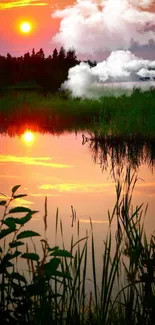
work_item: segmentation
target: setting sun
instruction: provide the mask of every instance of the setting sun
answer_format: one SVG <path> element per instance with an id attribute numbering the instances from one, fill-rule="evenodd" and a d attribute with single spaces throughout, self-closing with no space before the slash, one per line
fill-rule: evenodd
<path id="1" fill-rule="evenodd" d="M 31 31 L 32 27 L 32 26 L 30 22 L 25 22 L 27 21 L 21 23 L 20 28 L 21 32 L 27 34 Z"/>
<path id="2" fill-rule="evenodd" d="M 27 131 L 23 134 L 23 138 L 26 143 L 30 143 L 33 142 L 34 138 L 34 134 L 30 131 Z"/>

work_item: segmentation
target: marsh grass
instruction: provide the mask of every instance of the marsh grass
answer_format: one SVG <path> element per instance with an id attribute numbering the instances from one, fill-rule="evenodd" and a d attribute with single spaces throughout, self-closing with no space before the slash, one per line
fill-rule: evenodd
<path id="1" fill-rule="evenodd" d="M 70 249 L 66 251 L 63 233 L 63 226 L 58 214 L 58 209 L 56 214 L 55 233 L 55 238 L 60 230 L 63 246 L 50 247 L 46 235 L 48 210 L 47 209 L 47 202 L 45 198 L 45 213 L 43 219 L 45 235 L 40 241 L 42 253 L 38 253 L 34 242 L 34 250 L 30 250 L 27 240 L 31 241 L 36 237 L 41 238 L 39 234 L 33 231 L 23 230 L 24 224 L 29 221 L 36 212 L 24 207 L 10 208 L 10 203 L 17 198 L 24 196 L 24 194 L 16 194 L 19 186 L 12 187 L 12 194 L 9 200 L 5 197 L 0 203 L 4 210 L 1 220 L 1 229 L 0 236 L 2 244 L 1 249 L 1 257 L 0 274 L 1 278 L 0 291 L 0 297 L 1 319 L 4 324 L 67 324 L 87 324 L 94 325 L 98 324 L 113 325 L 117 324 L 124 325 L 150 325 L 154 324 L 155 316 L 154 306 L 155 300 L 155 236 L 147 237 L 144 230 L 144 218 L 147 211 L 142 205 L 136 208 L 132 207 L 132 196 L 137 180 L 135 173 L 131 173 L 130 167 L 125 174 L 120 170 L 116 177 L 116 202 L 112 212 L 108 211 L 109 227 L 107 235 L 103 242 L 101 270 L 102 277 L 99 283 L 97 276 L 95 241 L 92 223 L 90 219 L 90 229 L 84 238 L 80 238 L 80 226 L 77 220 L 77 233 L 76 240 L 72 235 L 70 243 Z M 88 249 L 91 243 L 92 291 L 87 291 L 88 276 L 87 272 L 88 262 Z M 20 271 L 19 264 L 20 259 L 26 259 L 28 272 Z M 114 220 L 117 224 L 116 233 L 113 237 L 112 226 Z M 72 209 L 74 222 L 76 218 L 74 209 Z M 111 249 L 115 241 L 115 250 Z"/>
<path id="2" fill-rule="evenodd" d="M 47 128 L 58 131 L 62 130 L 85 129 L 98 130 L 103 134 L 121 135 L 125 136 L 130 135 L 137 136 L 154 137 L 155 133 L 155 91 L 152 87 L 149 91 L 142 91 L 139 89 L 134 89 L 131 96 L 123 95 L 119 97 L 109 96 L 111 97 L 102 97 L 98 100 L 81 99 L 77 98 L 72 98 L 68 95 L 61 94 L 55 95 L 47 94 L 45 97 L 44 94 L 20 92 L 10 92 L 1 94 L 0 101 L 0 118 L 1 124 L 8 126 L 15 123 L 19 125 L 25 123 L 34 125 L 36 124 L 40 127 Z"/>
<path id="3" fill-rule="evenodd" d="M 102 170 L 106 170 L 109 166 L 112 175 L 116 169 L 126 165 L 130 165 L 133 170 L 137 170 L 141 164 L 145 163 L 153 172 L 155 161 L 155 139 L 149 139 L 133 137 L 108 136 L 104 135 L 99 132 L 87 132 L 86 135 L 82 133 L 82 145 L 87 145 L 92 157 L 93 162 L 99 164 Z"/>

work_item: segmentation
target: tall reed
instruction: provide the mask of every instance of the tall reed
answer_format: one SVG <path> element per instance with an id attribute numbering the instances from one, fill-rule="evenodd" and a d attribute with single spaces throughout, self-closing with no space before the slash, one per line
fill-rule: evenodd
<path id="1" fill-rule="evenodd" d="M 67 324 L 114 325 L 118 324 L 123 325 L 150 325 L 154 324 L 155 316 L 154 304 L 155 300 L 155 235 L 148 238 L 145 233 L 143 219 L 147 211 L 142 205 L 134 208 L 132 204 L 133 191 L 137 181 L 136 174 L 131 172 L 131 168 L 127 168 L 126 173 L 121 169 L 117 175 L 116 182 L 116 202 L 112 212 L 108 211 L 109 223 L 108 233 L 103 243 L 101 270 L 101 281 L 98 281 L 97 274 L 96 254 L 93 224 L 90 219 L 90 228 L 85 237 L 80 238 L 80 224 L 77 220 L 77 238 L 71 237 L 70 250 L 66 250 L 63 234 L 63 226 L 57 211 L 56 218 L 55 237 L 60 229 L 62 241 L 62 248 L 58 246 L 50 247 L 46 235 L 48 210 L 47 209 L 47 202 L 45 198 L 45 213 L 43 218 L 45 234 L 40 241 L 43 253 L 38 254 L 36 245 L 33 241 L 33 251 L 27 243 L 27 239 L 40 238 L 40 234 L 33 231 L 23 230 L 24 224 L 30 220 L 36 211 L 23 207 L 10 208 L 10 203 L 25 194 L 16 194 L 19 186 L 12 187 L 11 199 L 4 198 L 0 203 L 4 210 L 1 222 L 0 238 L 2 239 L 0 272 L 1 279 L 0 290 L 0 307 L 2 324 L 53 324 L 60 325 Z M 91 243 L 92 288 L 90 292 L 87 287 L 88 275 L 88 263 L 90 259 L 88 247 Z M 26 259 L 28 272 L 20 270 L 19 263 L 20 259 Z M 113 236 L 112 227 L 114 221 L 117 225 L 116 232 Z M 76 219 L 74 208 L 72 209 L 74 219 Z"/>

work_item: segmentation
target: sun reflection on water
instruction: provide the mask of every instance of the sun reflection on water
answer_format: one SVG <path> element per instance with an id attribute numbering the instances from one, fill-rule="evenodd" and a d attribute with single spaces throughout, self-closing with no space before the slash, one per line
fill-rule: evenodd
<path id="1" fill-rule="evenodd" d="M 23 141 L 28 144 L 32 144 L 34 141 L 34 134 L 31 130 L 27 130 L 23 133 L 22 137 Z"/>

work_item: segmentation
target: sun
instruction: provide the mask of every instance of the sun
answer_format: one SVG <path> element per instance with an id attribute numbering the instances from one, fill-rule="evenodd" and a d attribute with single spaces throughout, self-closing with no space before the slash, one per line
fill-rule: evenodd
<path id="1" fill-rule="evenodd" d="M 25 133 L 23 135 L 23 140 L 27 143 L 32 143 L 34 139 L 34 134 L 29 130 L 25 131 Z"/>
<path id="2" fill-rule="evenodd" d="M 31 33 L 30 32 L 32 28 L 32 24 L 30 22 L 26 21 L 25 21 L 21 23 L 20 26 L 20 31 L 25 34 Z"/>

